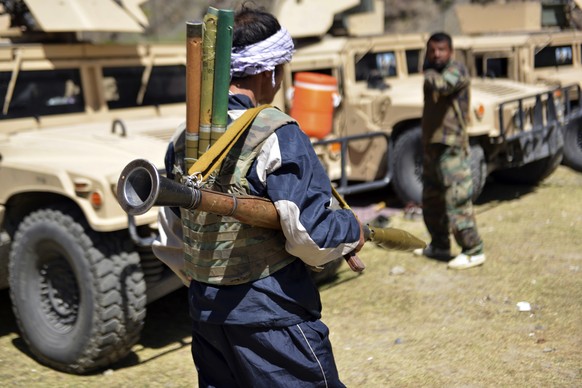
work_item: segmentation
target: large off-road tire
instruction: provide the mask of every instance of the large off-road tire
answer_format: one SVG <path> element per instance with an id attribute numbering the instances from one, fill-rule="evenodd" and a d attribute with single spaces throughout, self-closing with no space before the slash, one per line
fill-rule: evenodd
<path id="1" fill-rule="evenodd" d="M 403 204 L 407 204 L 412 203 L 417 204 L 421 204 L 422 200 L 422 163 L 423 157 L 422 153 L 421 130 L 420 126 L 407 131 L 397 138 L 393 149 L 392 178 L 392 187 Z"/>
<path id="2" fill-rule="evenodd" d="M 399 198 L 404 204 L 413 203 L 420 205 L 422 202 L 422 183 L 423 157 L 421 135 L 421 128 L 417 127 L 410 130 L 401 135 L 396 141 L 393 152 L 393 169 L 392 182 L 393 188 Z M 471 159 L 471 171 L 473 183 L 473 194 L 472 199 L 475 200 L 481 193 L 484 187 L 487 176 L 487 167 L 483 149 L 478 145 L 472 145 L 470 157 Z"/>
<path id="3" fill-rule="evenodd" d="M 575 170 L 582 172 L 582 119 L 571 121 L 564 129 L 564 148 L 563 163 Z"/>
<path id="4" fill-rule="evenodd" d="M 146 287 L 138 256 L 126 242 L 129 238 L 120 233 L 95 233 L 80 221 L 83 217 L 67 209 L 43 209 L 31 213 L 20 224 L 14 238 L 10 255 L 9 274 L 10 293 L 14 312 L 22 336 L 33 354 L 40 362 L 59 370 L 74 373 L 83 373 L 104 367 L 125 357 L 139 338 L 145 317 Z"/>

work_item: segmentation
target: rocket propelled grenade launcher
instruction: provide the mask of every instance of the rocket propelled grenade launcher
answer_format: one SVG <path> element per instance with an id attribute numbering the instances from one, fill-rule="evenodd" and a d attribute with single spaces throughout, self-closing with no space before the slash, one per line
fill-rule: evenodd
<path id="1" fill-rule="evenodd" d="M 200 189 L 171 180 L 160 175 L 155 165 L 145 159 L 136 159 L 128 164 L 121 173 L 118 183 L 117 190 L 118 200 L 123 210 L 132 215 L 139 215 L 145 213 L 154 206 L 164 206 L 181 207 L 185 209 L 194 209 L 224 216 L 230 216 L 242 222 L 255 226 L 274 229 L 281 229 L 280 220 L 274 204 L 266 198 L 254 196 L 238 196 L 204 189 Z M 426 248 L 426 243 L 413 235 L 403 230 L 392 228 L 377 228 L 363 225 L 366 241 L 371 241 L 386 249 L 404 251 L 411 251 L 418 248 Z"/>
<path id="2" fill-rule="evenodd" d="M 366 236 L 366 241 L 371 241 L 384 248 L 389 250 L 408 251 L 412 251 L 415 249 L 420 248 L 424 249 L 426 247 L 426 243 L 410 233 L 400 229 L 394 228 L 376 228 L 368 226 L 364 226 L 364 233 Z"/>
<path id="3" fill-rule="evenodd" d="M 117 198 L 123 210 L 127 213 L 134 216 L 144 214 L 154 206 L 161 206 L 180 207 L 187 210 L 195 209 L 223 216 L 231 216 L 244 223 L 259 227 L 274 229 L 281 229 L 278 213 L 272 202 L 265 198 L 254 196 L 235 196 L 231 194 L 204 189 L 199 189 L 161 176 L 154 164 L 144 159 L 136 159 L 129 163 L 124 169 L 119 177 L 117 189 Z"/>

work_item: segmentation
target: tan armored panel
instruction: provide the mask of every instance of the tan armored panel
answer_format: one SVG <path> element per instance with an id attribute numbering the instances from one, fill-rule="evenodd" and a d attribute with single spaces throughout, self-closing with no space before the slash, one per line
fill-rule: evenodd
<path id="1" fill-rule="evenodd" d="M 122 5 L 132 17 L 136 19 L 139 24 L 143 26 L 149 26 L 149 22 L 146 16 L 140 7 L 147 0 L 123 0 Z"/>
<path id="2" fill-rule="evenodd" d="M 384 33 L 384 0 L 313 0 L 309 1 L 293 0 L 278 0 L 272 7 L 273 12 L 281 23 L 289 32 L 293 38 L 322 37 L 331 29 L 335 19 L 342 18 L 348 35 L 353 36 L 361 36 L 379 34 Z"/>
<path id="3" fill-rule="evenodd" d="M 541 4 L 537 2 L 529 2 L 517 3 L 513 2 L 505 4 L 487 4 L 486 6 L 475 4 L 460 4 L 455 7 L 455 12 L 461 29 L 461 33 L 468 34 L 475 34 L 489 32 L 532 31 L 540 30 L 541 26 Z"/>
<path id="4" fill-rule="evenodd" d="M 279 0 L 274 8 L 274 12 L 282 25 L 287 29 L 293 38 L 314 37 L 323 36 L 331 27 L 336 14 L 359 5 L 360 0 L 313 0 L 309 1 L 287 0 Z"/>
<path id="5" fill-rule="evenodd" d="M 143 32 L 143 28 L 121 7 L 115 2 L 111 0 L 92 1 L 62 0 L 26 0 L 25 2 L 38 23 L 41 29 L 46 32 L 79 31 L 104 31 L 127 32 Z M 136 3 L 132 10 L 139 9 Z M 130 3 L 132 6 L 135 1 Z"/>
<path id="6" fill-rule="evenodd" d="M 364 10 L 366 12 L 360 12 L 349 15 L 346 15 L 344 19 L 350 36 L 355 36 L 376 35 L 384 33 L 384 1 L 372 0 L 374 1 L 363 2 L 368 4 Z"/>

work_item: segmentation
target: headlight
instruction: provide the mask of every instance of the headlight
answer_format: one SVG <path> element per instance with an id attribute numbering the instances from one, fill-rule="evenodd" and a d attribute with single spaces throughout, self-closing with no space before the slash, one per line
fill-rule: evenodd
<path id="1" fill-rule="evenodd" d="M 485 112 L 485 108 L 483 104 L 479 104 L 474 110 L 475 117 L 480 121 L 483 117 Z"/>

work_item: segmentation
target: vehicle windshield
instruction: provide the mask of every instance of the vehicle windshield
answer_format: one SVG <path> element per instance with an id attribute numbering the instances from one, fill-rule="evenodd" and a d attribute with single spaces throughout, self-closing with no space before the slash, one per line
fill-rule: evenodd
<path id="1" fill-rule="evenodd" d="M 2 109 L 0 113 L 0 119 L 35 117 L 59 114 L 83 112 L 85 107 L 80 79 L 79 69 L 60 69 L 58 70 L 26 71 L 20 71 L 12 90 L 10 84 L 12 76 L 12 72 L 0 72 L 0 102 Z"/>
<path id="2" fill-rule="evenodd" d="M 549 46 L 545 47 L 535 54 L 534 66 L 535 68 L 550 67 L 565 66 L 572 65 L 573 63 L 572 46 L 568 45 L 562 46 Z"/>
<path id="3" fill-rule="evenodd" d="M 60 114 L 81 113 L 85 111 L 84 92 L 79 69 L 52 69 L 50 70 L 18 71 L 15 80 L 12 72 L 0 72 L 0 120 L 30 117 L 36 118 Z M 185 66 L 181 65 L 171 66 L 153 66 L 148 78 L 144 77 L 145 66 L 126 67 L 107 67 L 103 68 L 102 86 L 106 104 L 110 110 L 143 106 L 152 106 L 185 102 L 186 84 Z"/>
<path id="4" fill-rule="evenodd" d="M 394 51 L 387 51 L 389 52 L 367 53 L 361 59 L 356 61 L 355 65 L 356 69 L 356 81 L 364 81 L 369 80 L 371 75 L 383 78 L 397 76 L 396 65 L 396 60 Z"/>
<path id="5" fill-rule="evenodd" d="M 142 78 L 144 73 L 145 67 L 108 67 L 103 69 L 103 85 L 107 104 L 109 109 L 116 109 L 140 106 L 149 106 L 184 102 L 186 90 L 185 87 L 185 67 L 180 65 L 174 66 L 158 66 L 153 68 L 150 76 L 147 82 L 147 87 L 143 96 L 143 101 L 139 102 L 139 95 L 142 84 Z"/>

